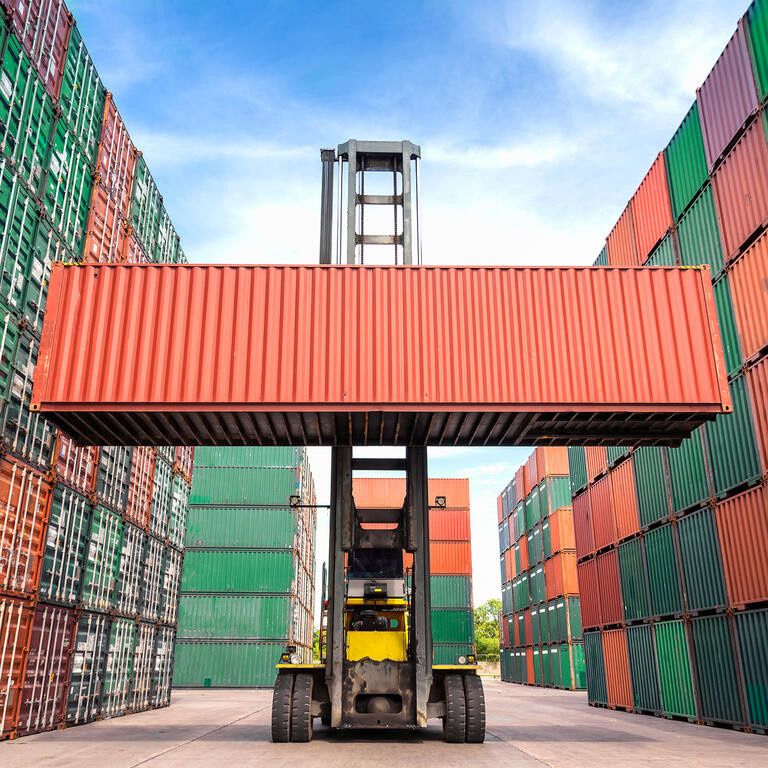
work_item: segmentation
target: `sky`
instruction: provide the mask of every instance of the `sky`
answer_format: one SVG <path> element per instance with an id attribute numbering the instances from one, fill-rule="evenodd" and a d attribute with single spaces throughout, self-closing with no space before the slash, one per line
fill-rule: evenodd
<path id="1" fill-rule="evenodd" d="M 335 147 L 349 138 L 411 140 L 421 146 L 420 188 L 424 264 L 592 264 L 625 204 L 678 125 L 747 6 L 747 0 L 604 0 L 487 0 L 483 2 L 320 2 L 156 0 L 70 0 L 69 4 L 104 83 L 112 93 L 136 146 L 143 151 L 190 262 L 313 263 L 319 257 L 320 147 Z M 430 452 L 430 474 L 470 476 L 475 604 L 500 595 L 495 499 L 530 449 L 435 449 Z M 310 452 L 321 501 L 327 501 L 327 451 Z M 318 541 L 328 539 L 321 514 Z"/>

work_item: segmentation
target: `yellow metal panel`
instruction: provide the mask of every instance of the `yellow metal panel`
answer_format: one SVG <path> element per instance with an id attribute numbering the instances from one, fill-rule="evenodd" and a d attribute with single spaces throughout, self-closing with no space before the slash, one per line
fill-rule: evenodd
<path id="1" fill-rule="evenodd" d="M 406 661 L 406 636 L 404 632 L 382 631 L 347 631 L 347 660 L 355 661 L 367 658 L 378 661 L 386 659 L 397 661 Z"/>

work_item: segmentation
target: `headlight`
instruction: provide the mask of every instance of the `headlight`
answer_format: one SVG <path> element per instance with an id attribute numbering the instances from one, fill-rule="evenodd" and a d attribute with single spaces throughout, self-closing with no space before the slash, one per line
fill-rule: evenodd
<path id="1" fill-rule="evenodd" d="M 299 664 L 300 662 L 300 658 L 298 654 L 292 654 L 290 657 L 290 663 L 293 664 Z"/>
<path id="2" fill-rule="evenodd" d="M 461 665 L 468 663 L 466 657 L 462 655 L 458 657 L 458 663 Z"/>

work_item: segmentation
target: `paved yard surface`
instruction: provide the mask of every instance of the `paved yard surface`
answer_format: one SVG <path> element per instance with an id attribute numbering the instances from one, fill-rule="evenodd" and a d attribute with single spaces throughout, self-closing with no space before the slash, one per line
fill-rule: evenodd
<path id="1" fill-rule="evenodd" d="M 768 766 L 768 737 L 587 707 L 584 693 L 572 693 L 487 681 L 488 737 L 484 745 L 450 745 L 442 742 L 439 722 L 417 735 L 388 733 L 336 734 L 317 725 L 313 742 L 306 744 L 272 744 L 269 740 L 271 691 L 213 690 L 202 691 L 176 690 L 171 707 L 0 743 L 0 765 L 6 768 L 21 766 L 78 766 L 83 768 L 145 766 L 279 766 L 325 768 L 381 765 L 396 768 L 410 763 L 415 768 L 472 768 L 510 766 L 591 766 L 595 768 L 641 765 L 645 768 L 660 766 Z"/>

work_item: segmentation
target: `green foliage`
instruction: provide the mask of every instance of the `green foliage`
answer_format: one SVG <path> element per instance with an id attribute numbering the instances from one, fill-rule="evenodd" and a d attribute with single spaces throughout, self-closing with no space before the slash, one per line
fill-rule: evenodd
<path id="1" fill-rule="evenodd" d="M 490 599 L 484 604 L 476 608 L 474 612 L 474 622 L 475 634 L 478 642 L 480 638 L 495 638 L 498 642 L 499 634 L 498 618 L 501 611 L 502 605 L 501 601 L 496 599 Z"/>
<path id="2" fill-rule="evenodd" d="M 498 637 L 494 638 L 480 637 L 478 635 L 476 643 L 476 649 L 479 660 L 484 661 L 499 661 L 499 641 Z"/>
<path id="3" fill-rule="evenodd" d="M 313 661 L 320 661 L 319 640 L 319 636 L 320 634 L 319 629 L 315 628 L 313 632 Z"/>

